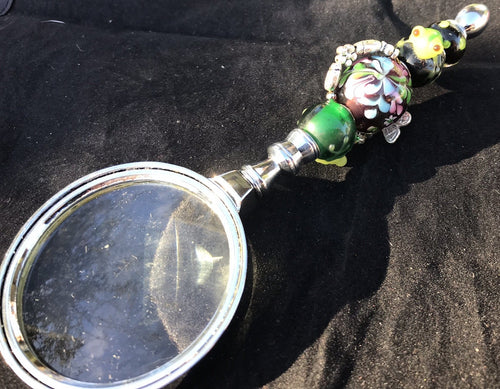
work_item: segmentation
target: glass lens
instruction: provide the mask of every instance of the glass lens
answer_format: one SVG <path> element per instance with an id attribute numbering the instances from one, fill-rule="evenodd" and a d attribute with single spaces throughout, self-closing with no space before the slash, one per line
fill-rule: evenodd
<path id="1" fill-rule="evenodd" d="M 23 276 L 22 307 L 21 311 L 23 332 L 30 346 L 41 362 L 60 374 L 72 379 L 93 383 L 109 383 L 137 377 L 167 363 L 188 348 L 204 330 L 217 312 L 226 291 L 230 264 L 230 247 L 223 222 L 202 197 L 184 188 L 174 185 L 150 182 L 136 182 L 103 188 L 62 214 L 41 240 L 43 244 L 32 254 Z"/>

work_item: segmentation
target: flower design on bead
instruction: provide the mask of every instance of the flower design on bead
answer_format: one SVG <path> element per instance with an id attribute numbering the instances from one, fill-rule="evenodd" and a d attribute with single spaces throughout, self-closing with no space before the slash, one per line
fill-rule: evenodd
<path id="1" fill-rule="evenodd" d="M 395 75 L 391 74 L 394 68 L 392 61 L 388 58 L 384 57 L 373 57 L 372 60 L 366 58 L 357 63 L 353 68 L 352 77 L 348 77 L 345 86 L 345 96 L 349 99 L 356 98 L 359 103 L 366 106 L 365 112 L 365 117 L 372 120 L 377 114 L 377 110 L 383 113 L 388 113 L 401 115 L 404 109 L 402 105 L 405 90 L 399 86 L 404 79 Z"/>
<path id="2" fill-rule="evenodd" d="M 398 61 L 382 56 L 371 56 L 360 59 L 344 72 L 339 83 L 339 102 L 346 105 L 353 113 L 362 131 L 372 127 L 380 128 L 397 120 L 404 112 L 411 96 L 411 91 L 409 85 L 409 73 L 405 66 Z"/>
<path id="3" fill-rule="evenodd" d="M 390 115 L 389 117 L 384 120 L 384 126 L 388 126 L 393 123 L 397 121 L 398 120 L 398 116 L 394 115 Z"/>

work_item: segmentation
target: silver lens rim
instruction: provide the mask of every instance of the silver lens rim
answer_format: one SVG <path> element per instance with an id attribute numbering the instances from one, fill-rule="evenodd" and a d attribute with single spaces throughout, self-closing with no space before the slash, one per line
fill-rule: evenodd
<path id="1" fill-rule="evenodd" d="M 235 313 L 243 292 L 247 266 L 247 252 L 246 241 L 242 223 L 234 204 L 226 193 L 209 179 L 185 168 L 170 164 L 154 162 L 136 162 L 103 169 L 83 177 L 64 188 L 45 203 L 28 221 L 21 229 L 8 250 L 0 267 L 1 297 L 2 306 L 0 340 L 0 352 L 5 361 L 10 367 L 25 383 L 34 388 L 119 388 L 123 389 L 160 388 L 176 380 L 183 375 L 205 355 L 215 344 L 229 324 Z M 226 232 L 230 249 L 230 272 L 224 296 L 216 313 L 206 328 L 189 347 L 169 362 L 147 373 L 125 381 L 102 384 L 82 382 L 62 376 L 41 363 L 24 338 L 18 310 L 20 293 L 20 281 L 19 276 L 23 271 L 31 250 L 35 250 L 41 238 L 58 216 L 96 191 L 120 183 L 137 183 L 147 181 L 161 182 L 180 186 L 198 195 L 209 204 L 220 219 Z"/>

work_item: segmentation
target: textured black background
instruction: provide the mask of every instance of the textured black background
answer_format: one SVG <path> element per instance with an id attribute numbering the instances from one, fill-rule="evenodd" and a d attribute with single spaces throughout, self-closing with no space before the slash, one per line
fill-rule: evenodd
<path id="1" fill-rule="evenodd" d="M 327 387 L 488 388 L 499 387 L 499 194 L 499 51 L 499 0 L 488 0 L 492 19 L 486 32 L 470 41 L 462 62 L 446 70 L 435 84 L 415 90 L 410 109 L 414 120 L 393 146 L 378 137 L 348 154 L 348 166 L 341 168 L 313 164 L 305 166 L 297 177 L 283 176 L 251 215 L 244 218 L 248 241 L 250 273 L 243 301 L 232 324 L 209 355 L 187 375 L 180 388 L 323 388 Z M 78 177 L 113 164 L 145 160 L 161 161 L 182 165 L 208 176 L 261 160 L 268 145 L 286 137 L 305 107 L 324 99 L 323 80 L 338 45 L 373 38 L 395 43 L 415 26 L 453 17 L 468 2 L 443 0 L 362 0 L 196 1 L 82 0 L 62 1 L 16 0 L 10 13 L 0 19 L 0 251 L 4 253 L 20 227 L 46 199 Z M 0 387 L 23 387 L 11 371 L 0 364 Z"/>

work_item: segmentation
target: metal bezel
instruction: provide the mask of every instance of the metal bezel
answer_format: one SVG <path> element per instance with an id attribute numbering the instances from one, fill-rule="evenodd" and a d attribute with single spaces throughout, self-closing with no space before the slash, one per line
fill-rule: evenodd
<path id="1" fill-rule="evenodd" d="M 150 162 L 139 162 L 116 166 L 98 171 L 82 178 L 63 189 L 43 205 L 22 228 L 7 252 L 0 268 L 2 312 L 0 338 L 0 352 L 7 363 L 22 380 L 33 388 L 125 388 L 129 389 L 150 388 L 160 388 L 182 376 L 211 349 L 228 325 L 234 314 L 243 291 L 246 273 L 247 249 L 243 227 L 237 211 L 228 195 L 212 181 L 187 169 L 170 164 Z M 30 252 L 38 247 L 42 238 L 64 212 L 104 188 L 131 183 L 151 182 L 177 185 L 199 196 L 208 203 L 219 217 L 225 229 L 230 249 L 230 272 L 224 295 L 216 313 L 204 330 L 189 347 L 167 363 L 145 374 L 127 380 L 103 384 L 82 382 L 62 376 L 44 365 L 33 352 L 24 337 L 18 311 L 20 294 L 20 275 L 29 264 Z"/>

